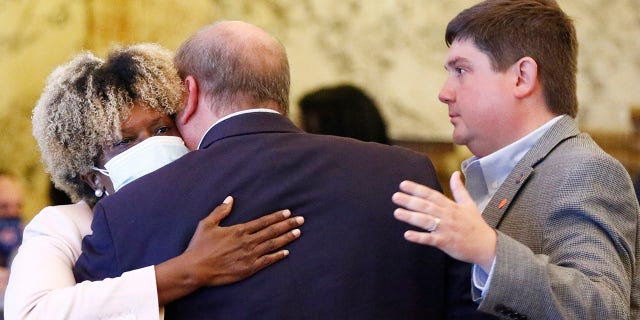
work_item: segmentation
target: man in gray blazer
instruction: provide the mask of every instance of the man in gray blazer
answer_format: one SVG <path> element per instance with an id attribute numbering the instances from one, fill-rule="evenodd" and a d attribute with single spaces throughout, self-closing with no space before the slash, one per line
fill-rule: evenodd
<path id="1" fill-rule="evenodd" d="M 578 44 L 572 22 L 553 0 L 498 0 L 483 2 L 463 11 L 448 24 L 445 37 L 449 49 L 445 66 L 449 74 L 438 98 L 448 105 L 450 120 L 454 127 L 453 142 L 467 146 L 474 155 L 461 164 L 466 180 L 466 189 L 457 171 L 451 178 L 451 188 L 455 201 L 428 187 L 409 181 L 402 182 L 392 201 L 401 207 L 394 212 L 397 219 L 425 229 L 427 232 L 407 231 L 404 236 L 407 240 L 439 248 L 455 258 L 473 263 L 472 292 L 480 310 L 508 319 L 639 319 L 640 281 L 638 222 L 640 212 L 630 177 L 621 164 L 602 150 L 587 134 L 580 133 L 574 118 L 577 112 L 576 77 Z"/>

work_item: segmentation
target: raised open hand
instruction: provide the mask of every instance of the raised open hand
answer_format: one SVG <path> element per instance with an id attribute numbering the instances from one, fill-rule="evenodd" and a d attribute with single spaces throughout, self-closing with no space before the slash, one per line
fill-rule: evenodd
<path id="1" fill-rule="evenodd" d="M 437 247 L 456 259 L 477 264 L 484 268 L 490 268 L 494 257 L 497 238 L 495 231 L 485 222 L 461 180 L 460 173 L 456 171 L 452 174 L 450 182 L 455 202 L 439 192 L 411 181 L 403 181 L 400 185 L 400 192 L 396 192 L 392 197 L 392 201 L 401 208 L 394 210 L 394 215 L 397 219 L 426 230 L 426 232 L 411 230 L 405 232 L 405 237 L 408 241 Z"/>

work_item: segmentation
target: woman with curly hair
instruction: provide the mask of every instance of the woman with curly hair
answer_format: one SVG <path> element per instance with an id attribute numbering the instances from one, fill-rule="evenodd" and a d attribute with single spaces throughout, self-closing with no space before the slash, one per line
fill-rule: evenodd
<path id="1" fill-rule="evenodd" d="M 231 210 L 232 201 L 230 197 L 199 224 L 189 246 L 183 254 L 159 264 L 127 272 L 116 278 L 76 284 L 72 269 L 81 252 L 82 237 L 91 233 L 92 207 L 102 197 L 113 193 L 130 182 L 167 164 L 188 152 L 174 124 L 173 116 L 182 102 L 182 84 L 173 66 L 170 52 L 155 44 L 142 44 L 114 49 L 105 62 L 90 53 L 83 53 L 53 71 L 42 94 L 33 111 L 33 132 L 42 154 L 42 159 L 56 186 L 67 193 L 75 203 L 71 205 L 46 207 L 26 227 L 22 246 L 13 262 L 5 303 L 5 315 L 10 319 L 37 318 L 57 319 L 111 317 L 162 318 L 164 304 L 184 296 L 203 286 L 222 285 L 241 280 L 285 257 L 289 251 L 279 249 L 299 236 L 298 226 L 304 222 L 300 217 L 290 218 L 289 210 L 279 211 L 247 223 L 223 228 L 217 225 Z"/>

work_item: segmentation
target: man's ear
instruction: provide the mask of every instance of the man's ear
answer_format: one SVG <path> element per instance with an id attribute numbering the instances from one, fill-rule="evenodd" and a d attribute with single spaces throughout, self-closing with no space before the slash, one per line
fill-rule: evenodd
<path id="1" fill-rule="evenodd" d="M 190 75 L 185 78 L 184 83 L 186 91 L 184 100 L 185 105 L 183 110 L 177 115 L 176 120 L 180 125 L 184 125 L 192 119 L 192 117 L 196 112 L 198 107 L 199 97 L 199 89 L 196 80 L 193 76 Z"/>
<path id="2" fill-rule="evenodd" d="M 532 58 L 527 56 L 522 58 L 515 63 L 513 67 L 517 77 L 517 80 L 515 90 L 515 96 L 518 98 L 523 98 L 528 96 L 532 94 L 539 85 L 538 80 L 538 69 L 536 61 Z"/>

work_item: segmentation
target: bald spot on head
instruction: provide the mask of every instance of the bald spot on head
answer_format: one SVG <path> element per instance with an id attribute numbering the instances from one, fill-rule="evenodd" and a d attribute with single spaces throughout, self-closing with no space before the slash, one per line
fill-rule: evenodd
<path id="1" fill-rule="evenodd" d="M 255 70 L 268 70 L 277 66 L 276 62 L 280 60 L 285 53 L 284 48 L 280 42 L 272 36 L 257 26 L 245 22 L 237 21 L 226 21 L 216 23 L 205 29 L 198 35 L 203 42 L 208 42 L 212 48 L 223 48 L 232 54 L 242 58 L 244 63 L 249 63 L 254 66 Z"/>

